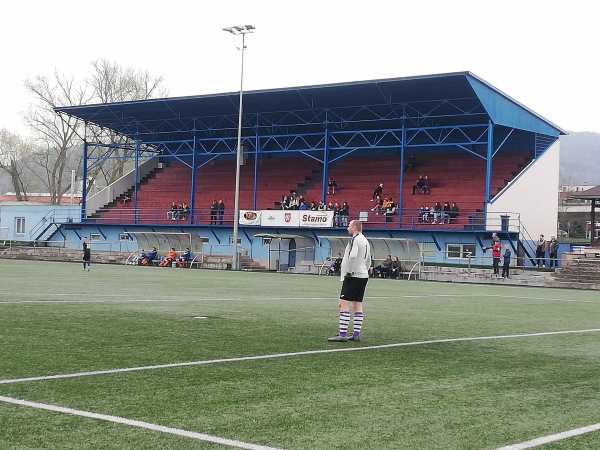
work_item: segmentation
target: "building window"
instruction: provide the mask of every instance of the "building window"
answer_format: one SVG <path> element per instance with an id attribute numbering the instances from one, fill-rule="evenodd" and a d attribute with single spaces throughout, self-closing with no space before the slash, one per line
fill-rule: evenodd
<path id="1" fill-rule="evenodd" d="M 446 259 L 467 259 L 475 256 L 475 244 L 446 244 Z"/>
<path id="2" fill-rule="evenodd" d="M 23 217 L 16 217 L 15 220 L 15 235 L 25 235 L 25 218 Z"/>
<path id="3" fill-rule="evenodd" d="M 90 241 L 100 241 L 100 234 L 98 233 L 94 233 L 90 234 Z"/>
<path id="4" fill-rule="evenodd" d="M 129 241 L 129 233 L 120 233 L 119 236 L 119 241 Z"/>

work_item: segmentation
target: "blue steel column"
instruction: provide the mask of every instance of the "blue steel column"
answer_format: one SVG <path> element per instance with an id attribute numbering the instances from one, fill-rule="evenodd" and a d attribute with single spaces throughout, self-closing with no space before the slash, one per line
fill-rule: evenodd
<path id="1" fill-rule="evenodd" d="M 196 163 L 197 143 L 195 125 L 194 126 L 194 133 L 192 151 L 191 178 L 190 208 L 190 214 L 188 218 L 189 222 L 194 224 L 195 210 L 195 202 L 196 180 Z"/>
<path id="2" fill-rule="evenodd" d="M 328 127 L 326 122 L 324 151 L 323 160 L 323 165 L 322 188 L 322 196 L 321 198 L 324 203 L 327 204 L 327 199 L 326 195 L 327 191 L 328 175 L 329 153 L 330 148 L 329 147 L 329 137 L 330 135 Z"/>
<path id="3" fill-rule="evenodd" d="M 134 212 L 134 223 L 137 224 L 139 220 L 138 213 L 139 215 L 138 208 L 138 196 L 139 170 L 139 155 L 140 143 L 139 139 L 140 138 L 136 139 L 135 160 L 135 174 L 134 193 L 133 197 L 134 205 L 133 204 Z"/>
<path id="4" fill-rule="evenodd" d="M 83 163 L 82 172 L 82 195 L 80 204 L 81 206 L 81 215 L 80 219 L 82 223 L 86 223 L 86 208 L 87 186 L 87 178 L 88 170 L 87 166 L 88 162 L 88 143 L 84 139 L 83 148 L 83 160 L 82 165 Z"/>
<path id="5" fill-rule="evenodd" d="M 485 207 L 487 213 L 487 205 L 491 197 L 491 192 L 492 172 L 493 166 L 492 162 L 493 148 L 493 123 L 489 120 L 488 127 L 487 157 L 486 174 L 486 182 L 485 199 L 486 203 Z"/>
<path id="6" fill-rule="evenodd" d="M 398 205 L 397 209 L 398 213 L 399 227 L 401 228 L 403 216 L 403 186 L 404 164 L 404 158 L 406 137 L 405 120 L 403 115 L 402 120 L 401 146 L 400 163 L 400 173 L 399 180 L 400 184 L 399 189 Z"/>
<path id="7" fill-rule="evenodd" d="M 257 208 L 257 195 L 258 173 L 258 157 L 260 140 L 257 132 L 255 138 L 255 142 L 254 171 L 254 175 L 253 198 L 253 209 L 256 210 Z M 258 132 L 258 127 L 256 129 Z"/>

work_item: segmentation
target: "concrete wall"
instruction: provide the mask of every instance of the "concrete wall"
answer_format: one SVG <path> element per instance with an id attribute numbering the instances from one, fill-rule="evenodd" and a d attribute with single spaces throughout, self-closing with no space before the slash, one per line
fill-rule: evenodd
<path id="1" fill-rule="evenodd" d="M 557 235 L 558 210 L 557 194 L 559 183 L 559 162 L 560 148 L 558 140 L 554 145 L 534 161 L 487 205 L 488 229 L 500 229 L 501 222 L 500 215 L 507 215 L 511 217 L 509 221 L 511 231 L 517 231 L 518 221 L 514 217 L 519 217 L 521 223 L 529 235 L 536 238 L 542 233 L 548 238 L 552 235 Z"/>
<path id="2" fill-rule="evenodd" d="M 75 223 L 80 221 L 80 207 L 67 205 L 33 205 L 21 202 L 17 204 L 0 205 L 0 227 L 5 227 L 9 230 L 3 229 L 0 235 L 0 239 L 4 240 L 29 241 L 33 240 L 37 234 L 41 233 L 47 224 L 58 222 L 66 222 L 70 221 Z M 16 218 L 25 218 L 25 232 L 22 234 L 15 234 Z"/>

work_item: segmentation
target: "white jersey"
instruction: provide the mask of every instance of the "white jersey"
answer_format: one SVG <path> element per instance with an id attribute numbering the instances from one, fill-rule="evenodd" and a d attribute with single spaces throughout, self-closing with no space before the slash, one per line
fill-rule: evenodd
<path id="1" fill-rule="evenodd" d="M 365 237 L 362 233 L 358 233 L 351 238 L 347 244 L 341 266 L 341 279 L 343 280 L 346 274 L 351 274 L 351 276 L 358 278 L 369 278 L 369 270 L 371 263 L 371 258 L 370 245 Z"/>

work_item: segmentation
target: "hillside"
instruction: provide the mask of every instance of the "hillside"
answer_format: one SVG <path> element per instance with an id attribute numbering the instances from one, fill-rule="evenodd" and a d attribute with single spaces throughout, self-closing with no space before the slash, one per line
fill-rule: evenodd
<path id="1" fill-rule="evenodd" d="M 561 184 L 579 185 L 587 184 L 591 186 L 600 185 L 600 134 L 592 132 L 575 132 L 560 138 L 561 149 L 560 160 L 560 180 Z"/>

